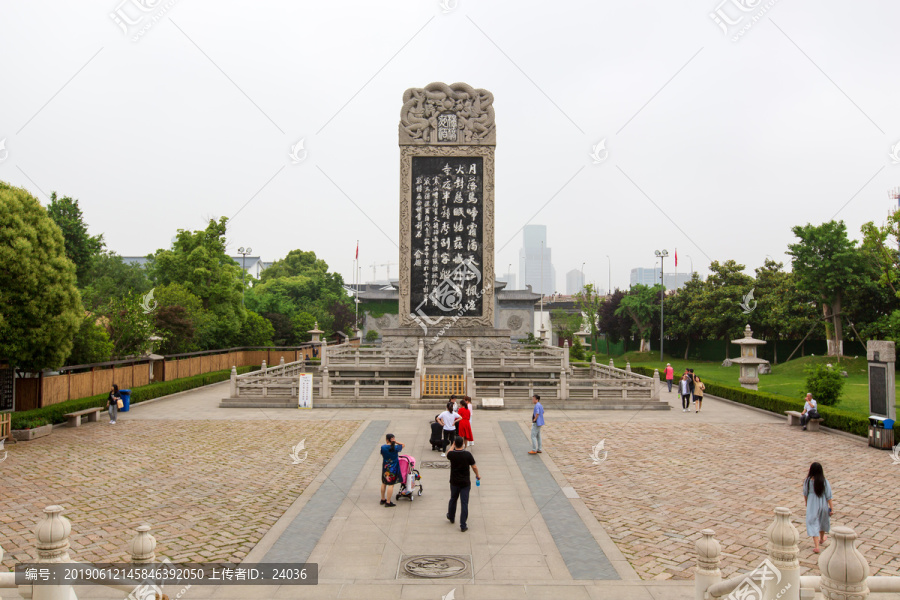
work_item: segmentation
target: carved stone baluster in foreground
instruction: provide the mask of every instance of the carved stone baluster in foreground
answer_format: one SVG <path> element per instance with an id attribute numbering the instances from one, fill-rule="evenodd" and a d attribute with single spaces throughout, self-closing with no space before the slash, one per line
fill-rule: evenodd
<path id="1" fill-rule="evenodd" d="M 867 580 L 869 573 L 869 565 L 863 554 L 855 547 L 854 542 L 858 537 L 855 531 L 848 527 L 837 526 L 832 528 L 832 542 L 822 553 L 819 558 L 818 564 L 821 575 L 821 589 L 823 597 L 829 600 L 863 600 L 869 596 L 869 589 L 867 585 Z"/>
<path id="2" fill-rule="evenodd" d="M 703 537 L 697 541 L 695 546 L 697 554 L 697 565 L 694 576 L 695 580 L 695 600 L 704 600 L 706 590 L 711 586 L 721 581 L 722 577 L 720 567 L 721 547 L 718 541 L 714 539 L 715 532 L 711 529 L 705 529 L 701 531 Z"/>

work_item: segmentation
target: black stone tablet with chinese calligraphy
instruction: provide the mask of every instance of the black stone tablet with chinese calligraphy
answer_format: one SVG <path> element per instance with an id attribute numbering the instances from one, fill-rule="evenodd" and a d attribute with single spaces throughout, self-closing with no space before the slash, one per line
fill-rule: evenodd
<path id="1" fill-rule="evenodd" d="M 430 317 L 472 317 L 482 315 L 484 289 L 484 235 L 483 226 L 484 196 L 484 161 L 482 156 L 412 156 L 410 190 L 410 307 L 413 312 Z"/>

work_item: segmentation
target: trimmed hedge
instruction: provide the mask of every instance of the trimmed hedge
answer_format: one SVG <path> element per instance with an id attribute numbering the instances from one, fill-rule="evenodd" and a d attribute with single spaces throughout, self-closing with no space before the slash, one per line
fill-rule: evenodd
<path id="1" fill-rule="evenodd" d="M 23 429 L 36 427 L 35 423 L 40 424 L 52 423 L 54 424 L 66 422 L 65 414 L 95 407 L 105 407 L 108 393 L 68 401 L 41 408 L 12 413 L 11 429 Z M 148 400 L 228 380 L 232 371 L 228 369 L 170 381 L 158 382 L 132 389 L 130 404 L 135 404 Z M 259 367 L 245 366 L 237 369 L 238 375 L 259 369 Z"/>
<path id="2" fill-rule="evenodd" d="M 706 393 L 750 406 L 763 409 L 781 415 L 787 410 L 802 411 L 804 400 L 757 391 L 727 386 L 714 382 L 704 381 Z M 868 437 L 868 419 L 857 414 L 820 404 L 818 408 L 819 414 L 823 417 L 825 426 L 864 437 Z M 654 369 L 636 366 L 632 366 L 632 371 L 638 373 L 652 377 Z"/>

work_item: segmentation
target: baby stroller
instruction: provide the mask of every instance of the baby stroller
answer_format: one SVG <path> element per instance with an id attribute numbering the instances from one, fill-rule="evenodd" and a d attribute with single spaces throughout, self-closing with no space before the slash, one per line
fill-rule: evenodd
<path id="1" fill-rule="evenodd" d="M 414 500 L 414 493 L 418 487 L 417 495 L 421 496 L 423 492 L 423 486 L 419 483 L 421 478 L 418 470 L 415 469 L 415 458 L 407 455 L 400 455 L 399 460 L 401 481 L 402 483 L 400 490 L 396 495 L 396 499 L 407 498 L 411 501 Z"/>

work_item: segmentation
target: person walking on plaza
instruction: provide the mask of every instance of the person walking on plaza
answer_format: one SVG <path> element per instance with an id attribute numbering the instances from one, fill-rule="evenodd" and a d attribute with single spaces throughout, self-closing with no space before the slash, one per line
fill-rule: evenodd
<path id="1" fill-rule="evenodd" d="M 464 449 L 465 440 L 457 435 L 454 442 L 454 448 L 446 454 L 450 464 L 450 486 L 451 496 L 449 501 L 447 517 L 451 524 L 455 522 L 457 503 L 459 499 L 461 504 L 460 513 L 460 530 L 463 532 L 467 531 L 468 503 L 471 486 L 469 467 L 475 472 L 477 482 L 481 480 L 474 457 L 470 452 Z"/>
<path id="2" fill-rule="evenodd" d="M 466 440 L 468 447 L 474 444 L 474 439 L 470 421 L 471 415 L 469 407 L 471 403 L 470 398 L 467 396 L 460 400 L 460 405 L 458 410 L 458 414 L 460 418 L 458 425 L 459 436 Z"/>
<path id="3" fill-rule="evenodd" d="M 683 412 L 688 412 L 691 396 L 691 392 L 689 378 L 686 371 L 679 383 L 679 391 L 682 401 Z"/>
<path id="4" fill-rule="evenodd" d="M 532 445 L 532 449 L 528 454 L 533 454 L 542 453 L 541 429 L 544 424 L 544 409 L 540 402 L 540 395 L 534 394 L 532 398 L 534 406 L 532 421 L 532 431 L 531 435 Z"/>
<path id="5" fill-rule="evenodd" d="M 803 430 L 807 430 L 807 424 L 810 419 L 818 419 L 820 417 L 817 411 L 817 401 L 813 398 L 811 393 L 807 393 L 803 411 L 801 414 L 800 420 Z"/>
<path id="6" fill-rule="evenodd" d="M 671 392 L 672 390 L 674 375 L 674 369 L 670 363 L 667 363 L 664 374 L 665 374 L 665 379 L 668 385 L 668 391 Z"/>
<path id="7" fill-rule="evenodd" d="M 825 477 L 822 465 L 814 461 L 810 466 L 808 474 L 803 485 L 803 494 L 806 507 L 806 526 L 808 536 L 813 538 L 815 554 L 820 552 L 819 546 L 826 542 L 826 534 L 830 529 L 830 518 L 833 514 L 832 491 L 830 484 Z"/>
<path id="8" fill-rule="evenodd" d="M 438 415 L 437 420 L 443 425 L 443 439 L 446 441 L 447 445 L 451 445 L 456 436 L 456 424 L 461 418 L 457 413 L 453 412 L 453 403 L 448 401 L 445 411 Z M 441 457 L 446 456 L 446 452 L 442 450 Z"/>
<path id="9" fill-rule="evenodd" d="M 109 424 L 116 424 L 117 420 L 117 409 L 123 407 L 123 401 L 119 392 L 119 388 L 117 385 L 113 384 L 108 396 L 106 408 L 108 409 L 110 419 Z"/>
<path id="10" fill-rule="evenodd" d="M 694 378 L 694 390 L 693 394 L 696 410 L 696 414 L 700 412 L 702 408 L 702 403 L 705 386 L 700 377 L 695 375 Z"/>
<path id="11" fill-rule="evenodd" d="M 386 441 L 387 443 L 381 446 L 381 454 L 383 458 L 381 496 L 381 504 L 387 507 L 393 507 L 397 505 L 391 501 L 393 494 L 393 486 L 400 480 L 399 454 L 403 449 L 403 444 L 397 443 L 394 434 L 386 434 Z"/>

